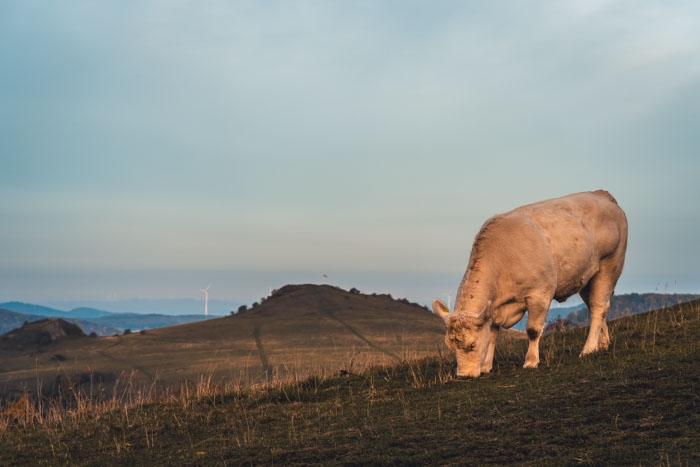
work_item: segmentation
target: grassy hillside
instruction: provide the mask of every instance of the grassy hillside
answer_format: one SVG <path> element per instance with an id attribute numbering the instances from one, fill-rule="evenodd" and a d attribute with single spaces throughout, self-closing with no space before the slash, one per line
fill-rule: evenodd
<path id="1" fill-rule="evenodd" d="M 57 342 L 45 347 L 20 351 L 0 350 L 0 393 L 20 394 L 27 388 L 49 395 L 78 380 L 82 390 L 91 387 L 90 372 L 99 374 L 101 381 L 140 387 L 169 387 L 204 377 L 216 383 L 224 381 L 241 386 L 289 378 L 296 379 L 312 375 L 337 374 L 340 370 L 358 372 L 370 365 L 396 363 L 405 359 L 433 355 L 442 348 L 444 332 L 442 321 L 424 308 L 383 295 L 352 294 L 336 287 L 306 285 L 283 287 L 263 303 L 248 311 L 238 315 L 124 335 Z"/>
<path id="2" fill-rule="evenodd" d="M 497 347 L 494 372 L 472 381 L 453 378 L 454 360 L 449 357 L 433 357 L 371 369 L 342 377 L 317 377 L 255 390 L 223 391 L 201 384 L 198 395 L 182 394 L 168 401 L 111 409 L 107 406 L 78 408 L 60 415 L 20 402 L 6 412 L 0 435 L 0 464 L 150 465 L 155 464 L 186 465 L 415 464 L 624 465 L 700 465 L 700 384 L 698 336 L 700 332 L 700 302 L 695 302 L 611 322 L 611 350 L 579 359 L 586 328 L 546 336 L 542 343 L 542 365 L 536 370 L 522 370 L 526 342 L 507 340 Z"/>

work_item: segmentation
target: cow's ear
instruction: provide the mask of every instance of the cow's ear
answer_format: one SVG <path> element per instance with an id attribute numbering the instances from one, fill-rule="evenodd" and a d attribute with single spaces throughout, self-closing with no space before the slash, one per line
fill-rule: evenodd
<path id="1" fill-rule="evenodd" d="M 432 307 L 435 314 L 439 316 L 444 320 L 447 321 L 450 315 L 449 309 L 447 307 L 441 300 L 435 299 L 432 304 Z"/>

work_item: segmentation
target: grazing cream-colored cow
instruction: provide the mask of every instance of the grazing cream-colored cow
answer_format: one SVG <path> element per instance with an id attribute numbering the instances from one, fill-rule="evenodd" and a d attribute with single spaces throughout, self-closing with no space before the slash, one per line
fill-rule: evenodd
<path id="1" fill-rule="evenodd" d="M 433 311 L 444 319 L 446 326 L 446 343 L 456 354 L 458 376 L 476 377 L 491 370 L 496 340 L 500 327 L 510 328 L 527 314 L 526 328 L 529 342 L 524 368 L 533 368 L 539 365 L 539 341 L 543 331 L 548 310 L 553 298 L 560 302 L 578 292 L 590 310 L 591 328 L 581 355 L 608 348 L 609 336 L 605 319 L 615 285 L 622 272 L 626 251 L 628 228 L 625 214 L 609 192 L 600 190 L 569 195 L 520 207 L 487 220 L 475 238 L 467 269 L 459 287 L 453 313 L 437 298 L 433 303 Z"/>

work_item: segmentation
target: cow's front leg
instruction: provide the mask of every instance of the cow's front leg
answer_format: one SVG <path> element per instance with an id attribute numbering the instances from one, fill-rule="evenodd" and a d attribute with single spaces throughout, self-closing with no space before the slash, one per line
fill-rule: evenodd
<path id="1" fill-rule="evenodd" d="M 540 362 L 539 353 L 539 342 L 543 332 L 546 316 L 551 300 L 541 300 L 528 300 L 527 304 L 528 314 L 526 330 L 529 341 L 528 350 L 523 368 L 536 368 Z"/>
<path id="2" fill-rule="evenodd" d="M 533 328 L 527 327 L 527 333 L 529 341 L 528 351 L 527 352 L 525 362 L 523 366 L 525 368 L 536 368 L 540 362 L 539 355 L 539 342 L 542 332 L 541 330 L 537 330 Z"/>
<path id="3" fill-rule="evenodd" d="M 492 368 L 496 342 L 499 332 L 500 326 L 493 324 L 490 331 L 490 339 L 486 356 L 482 365 L 482 373 L 489 373 Z"/>

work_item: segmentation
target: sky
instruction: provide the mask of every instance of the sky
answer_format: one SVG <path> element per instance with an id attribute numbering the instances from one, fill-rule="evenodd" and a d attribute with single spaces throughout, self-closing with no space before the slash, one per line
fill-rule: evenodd
<path id="1" fill-rule="evenodd" d="M 477 230 L 489 216 L 535 201 L 598 188 L 610 190 L 627 214 L 630 228 L 626 267 L 616 292 L 700 292 L 700 3 L 693 1 L 292 1 L 0 1 L 0 302 L 201 297 L 200 289 L 210 284 L 210 297 L 249 303 L 288 283 L 326 283 L 428 303 L 435 296 L 455 295 Z"/>

